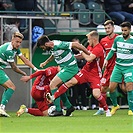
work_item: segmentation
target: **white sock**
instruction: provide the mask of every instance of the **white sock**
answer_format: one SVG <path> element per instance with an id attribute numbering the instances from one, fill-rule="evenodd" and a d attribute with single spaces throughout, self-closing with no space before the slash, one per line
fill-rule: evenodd
<path id="1" fill-rule="evenodd" d="M 1 104 L 0 107 L 1 109 L 5 110 L 5 105 Z"/>
<path id="2" fill-rule="evenodd" d="M 99 106 L 99 110 L 104 111 L 104 109 L 100 107 Z"/>
<path id="3" fill-rule="evenodd" d="M 27 107 L 25 110 L 26 114 L 28 111 Z"/>

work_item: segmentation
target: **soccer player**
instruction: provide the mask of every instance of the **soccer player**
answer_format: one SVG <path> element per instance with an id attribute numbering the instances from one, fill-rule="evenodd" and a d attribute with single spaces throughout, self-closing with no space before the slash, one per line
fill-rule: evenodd
<path id="1" fill-rule="evenodd" d="M 99 42 L 99 36 L 97 32 L 95 31 L 91 31 L 90 33 L 85 36 L 87 36 L 89 45 L 87 49 L 92 53 L 89 55 L 85 54 L 84 52 L 80 52 L 81 54 L 87 61 L 86 65 L 70 80 L 59 87 L 58 91 L 53 95 L 51 96 L 48 92 L 47 97 L 48 99 L 53 101 L 54 100 L 62 94 L 67 91 L 69 87 L 74 86 L 74 85 L 79 83 L 80 84 L 89 82 L 90 84 L 90 88 L 92 88 L 92 91 L 93 95 L 98 101 L 104 109 L 107 117 L 111 116 L 110 111 L 107 106 L 106 101 L 102 95 L 100 89 L 101 89 L 100 82 L 102 75 L 102 68 L 104 60 L 104 52 L 103 48 Z"/>
<path id="2" fill-rule="evenodd" d="M 114 40 L 118 34 L 114 33 L 114 22 L 111 20 L 107 20 L 104 24 L 104 26 L 107 36 L 101 39 L 100 43 L 103 47 L 106 53 L 106 57 L 108 55 L 109 51 L 110 51 L 113 44 Z M 114 54 L 112 58 L 109 60 L 108 64 L 105 69 L 103 74 L 101 82 L 102 84 L 101 89 L 102 95 L 105 99 L 105 100 L 107 99 L 106 94 L 106 93 L 108 90 L 110 79 L 110 77 L 114 67 L 116 58 L 116 54 Z M 93 115 L 100 115 L 104 114 L 104 112 L 103 107 L 102 109 L 100 103 L 99 106 L 99 110 Z M 113 106 L 111 112 L 111 114 L 114 114 L 116 110 L 120 108 L 118 104 L 117 104 Z"/>
<path id="3" fill-rule="evenodd" d="M 46 65 L 48 63 L 54 59 L 55 59 L 56 62 L 61 68 L 60 72 L 51 80 L 50 85 L 50 89 L 52 94 L 53 94 L 57 91 L 59 86 L 63 83 L 64 83 L 73 77 L 78 71 L 78 66 L 76 60 L 76 59 L 73 54 L 71 48 L 76 48 L 76 49 L 84 51 L 87 54 L 89 54 L 88 50 L 82 45 L 77 42 L 68 42 L 56 40 L 51 41 L 48 37 L 43 35 L 43 36 L 39 38 L 37 42 L 37 46 L 43 49 L 44 50 L 50 50 L 52 53 L 52 55 L 44 62 L 40 64 L 40 67 L 42 67 Z M 54 105 L 56 106 L 55 116 L 62 114 L 62 111 L 58 106 L 60 102 L 60 97 L 54 101 Z M 74 107 L 72 107 L 71 109 L 70 107 L 70 112 L 72 112 L 74 111 Z"/>
<path id="4" fill-rule="evenodd" d="M 25 105 L 21 105 L 19 110 L 17 112 L 17 116 L 19 116 L 26 112 L 32 115 L 37 116 L 48 116 L 48 109 L 50 105 L 49 101 L 47 101 L 46 96 L 46 95 L 49 91 L 50 94 L 50 90 L 49 86 L 50 82 L 59 71 L 60 69 L 60 67 L 52 66 L 54 67 L 49 67 L 43 70 L 40 70 L 34 73 L 29 76 L 22 76 L 21 81 L 26 82 L 30 81 L 29 80 L 34 78 L 37 77 L 34 82 L 32 87 L 31 94 L 32 98 L 34 99 L 36 103 L 38 108 L 37 109 L 33 108 L 26 108 L 26 106 Z M 67 97 L 64 96 L 67 94 L 63 94 L 61 97 L 61 99 L 63 103 L 63 105 L 67 108 L 66 111 L 66 116 L 68 116 L 72 113 L 70 113 L 69 110 L 72 106 L 72 105 L 67 98 Z M 62 109 L 61 106 L 60 108 Z M 64 114 L 59 114 L 62 115 Z M 51 115 L 52 117 L 52 114 Z"/>
<path id="5" fill-rule="evenodd" d="M 23 39 L 23 35 L 21 33 L 17 32 L 15 32 L 12 37 L 12 38 L 11 42 L 8 42 L 0 46 L 0 85 L 4 87 L 6 89 L 3 94 L 2 97 L 0 108 L 0 115 L 7 117 L 9 117 L 10 116 L 6 113 L 5 108 L 5 107 L 9 101 L 13 94 L 15 90 L 15 85 L 13 83 L 4 71 L 3 69 L 7 66 L 8 63 L 15 72 L 20 74 L 22 75 L 26 75 L 26 73 L 17 67 L 15 62 L 14 59 L 17 54 L 21 60 L 28 66 L 34 69 L 35 70 L 37 70 L 37 68 L 27 59 L 22 54 L 19 48 Z"/>
<path id="6" fill-rule="evenodd" d="M 114 67 L 113 71 L 111 75 L 109 88 L 110 92 L 110 98 L 113 104 L 113 105 L 117 103 L 116 93 L 115 90 L 118 84 L 118 83 L 122 83 L 122 79 L 124 79 L 125 85 L 127 92 L 127 97 L 129 108 L 128 115 L 133 115 L 133 36 L 130 35 L 131 30 L 131 26 L 130 22 L 124 22 L 119 26 L 121 26 L 122 34 L 122 35 L 117 36 L 114 41 L 114 43 L 104 62 L 104 64 L 105 68 L 108 64 L 108 61 L 112 58 L 115 52 L 116 52 L 116 63 Z"/>

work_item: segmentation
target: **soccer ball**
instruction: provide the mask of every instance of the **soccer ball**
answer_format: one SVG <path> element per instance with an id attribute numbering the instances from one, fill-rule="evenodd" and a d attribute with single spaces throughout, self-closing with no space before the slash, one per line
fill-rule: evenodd
<path id="1" fill-rule="evenodd" d="M 55 111 L 56 110 L 56 106 L 51 106 L 48 110 L 48 115 L 51 116 L 54 110 Z"/>

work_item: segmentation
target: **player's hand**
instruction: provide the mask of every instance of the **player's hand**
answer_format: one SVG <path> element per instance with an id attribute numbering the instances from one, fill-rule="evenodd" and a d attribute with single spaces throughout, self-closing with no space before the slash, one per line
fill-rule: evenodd
<path id="1" fill-rule="evenodd" d="M 28 82 L 30 80 L 30 76 L 22 76 L 20 80 L 24 82 Z"/>
<path id="2" fill-rule="evenodd" d="M 23 74 L 24 76 L 28 76 L 27 75 L 24 71 Z"/>
<path id="3" fill-rule="evenodd" d="M 108 64 L 108 60 L 105 59 L 104 61 L 103 68 L 101 69 L 105 69 L 106 68 Z"/>
<path id="4" fill-rule="evenodd" d="M 42 68 L 47 64 L 44 62 L 42 63 L 40 63 L 40 67 Z"/>

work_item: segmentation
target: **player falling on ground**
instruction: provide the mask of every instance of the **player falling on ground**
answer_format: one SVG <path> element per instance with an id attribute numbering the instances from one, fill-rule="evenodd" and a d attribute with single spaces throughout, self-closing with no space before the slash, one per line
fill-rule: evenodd
<path id="1" fill-rule="evenodd" d="M 26 106 L 25 105 L 21 105 L 19 110 L 17 112 L 17 116 L 19 116 L 26 112 L 32 115 L 37 116 L 48 116 L 48 111 L 50 104 L 47 100 L 46 97 L 46 93 L 50 93 L 50 89 L 49 86 L 50 82 L 59 71 L 61 69 L 58 67 L 49 67 L 43 70 L 40 70 L 34 73 L 29 76 L 22 76 L 21 80 L 24 82 L 28 82 L 29 80 L 34 78 L 37 77 L 34 82 L 32 87 L 31 94 L 32 98 L 34 99 L 36 103 L 38 108 L 26 108 Z M 67 94 L 65 94 L 61 96 L 61 101 L 62 99 L 63 105 L 67 108 L 66 112 L 66 116 L 69 116 L 71 113 L 72 112 L 68 109 L 72 106 L 68 99 L 66 99 L 65 95 Z M 51 115 L 52 117 L 52 114 Z"/>

